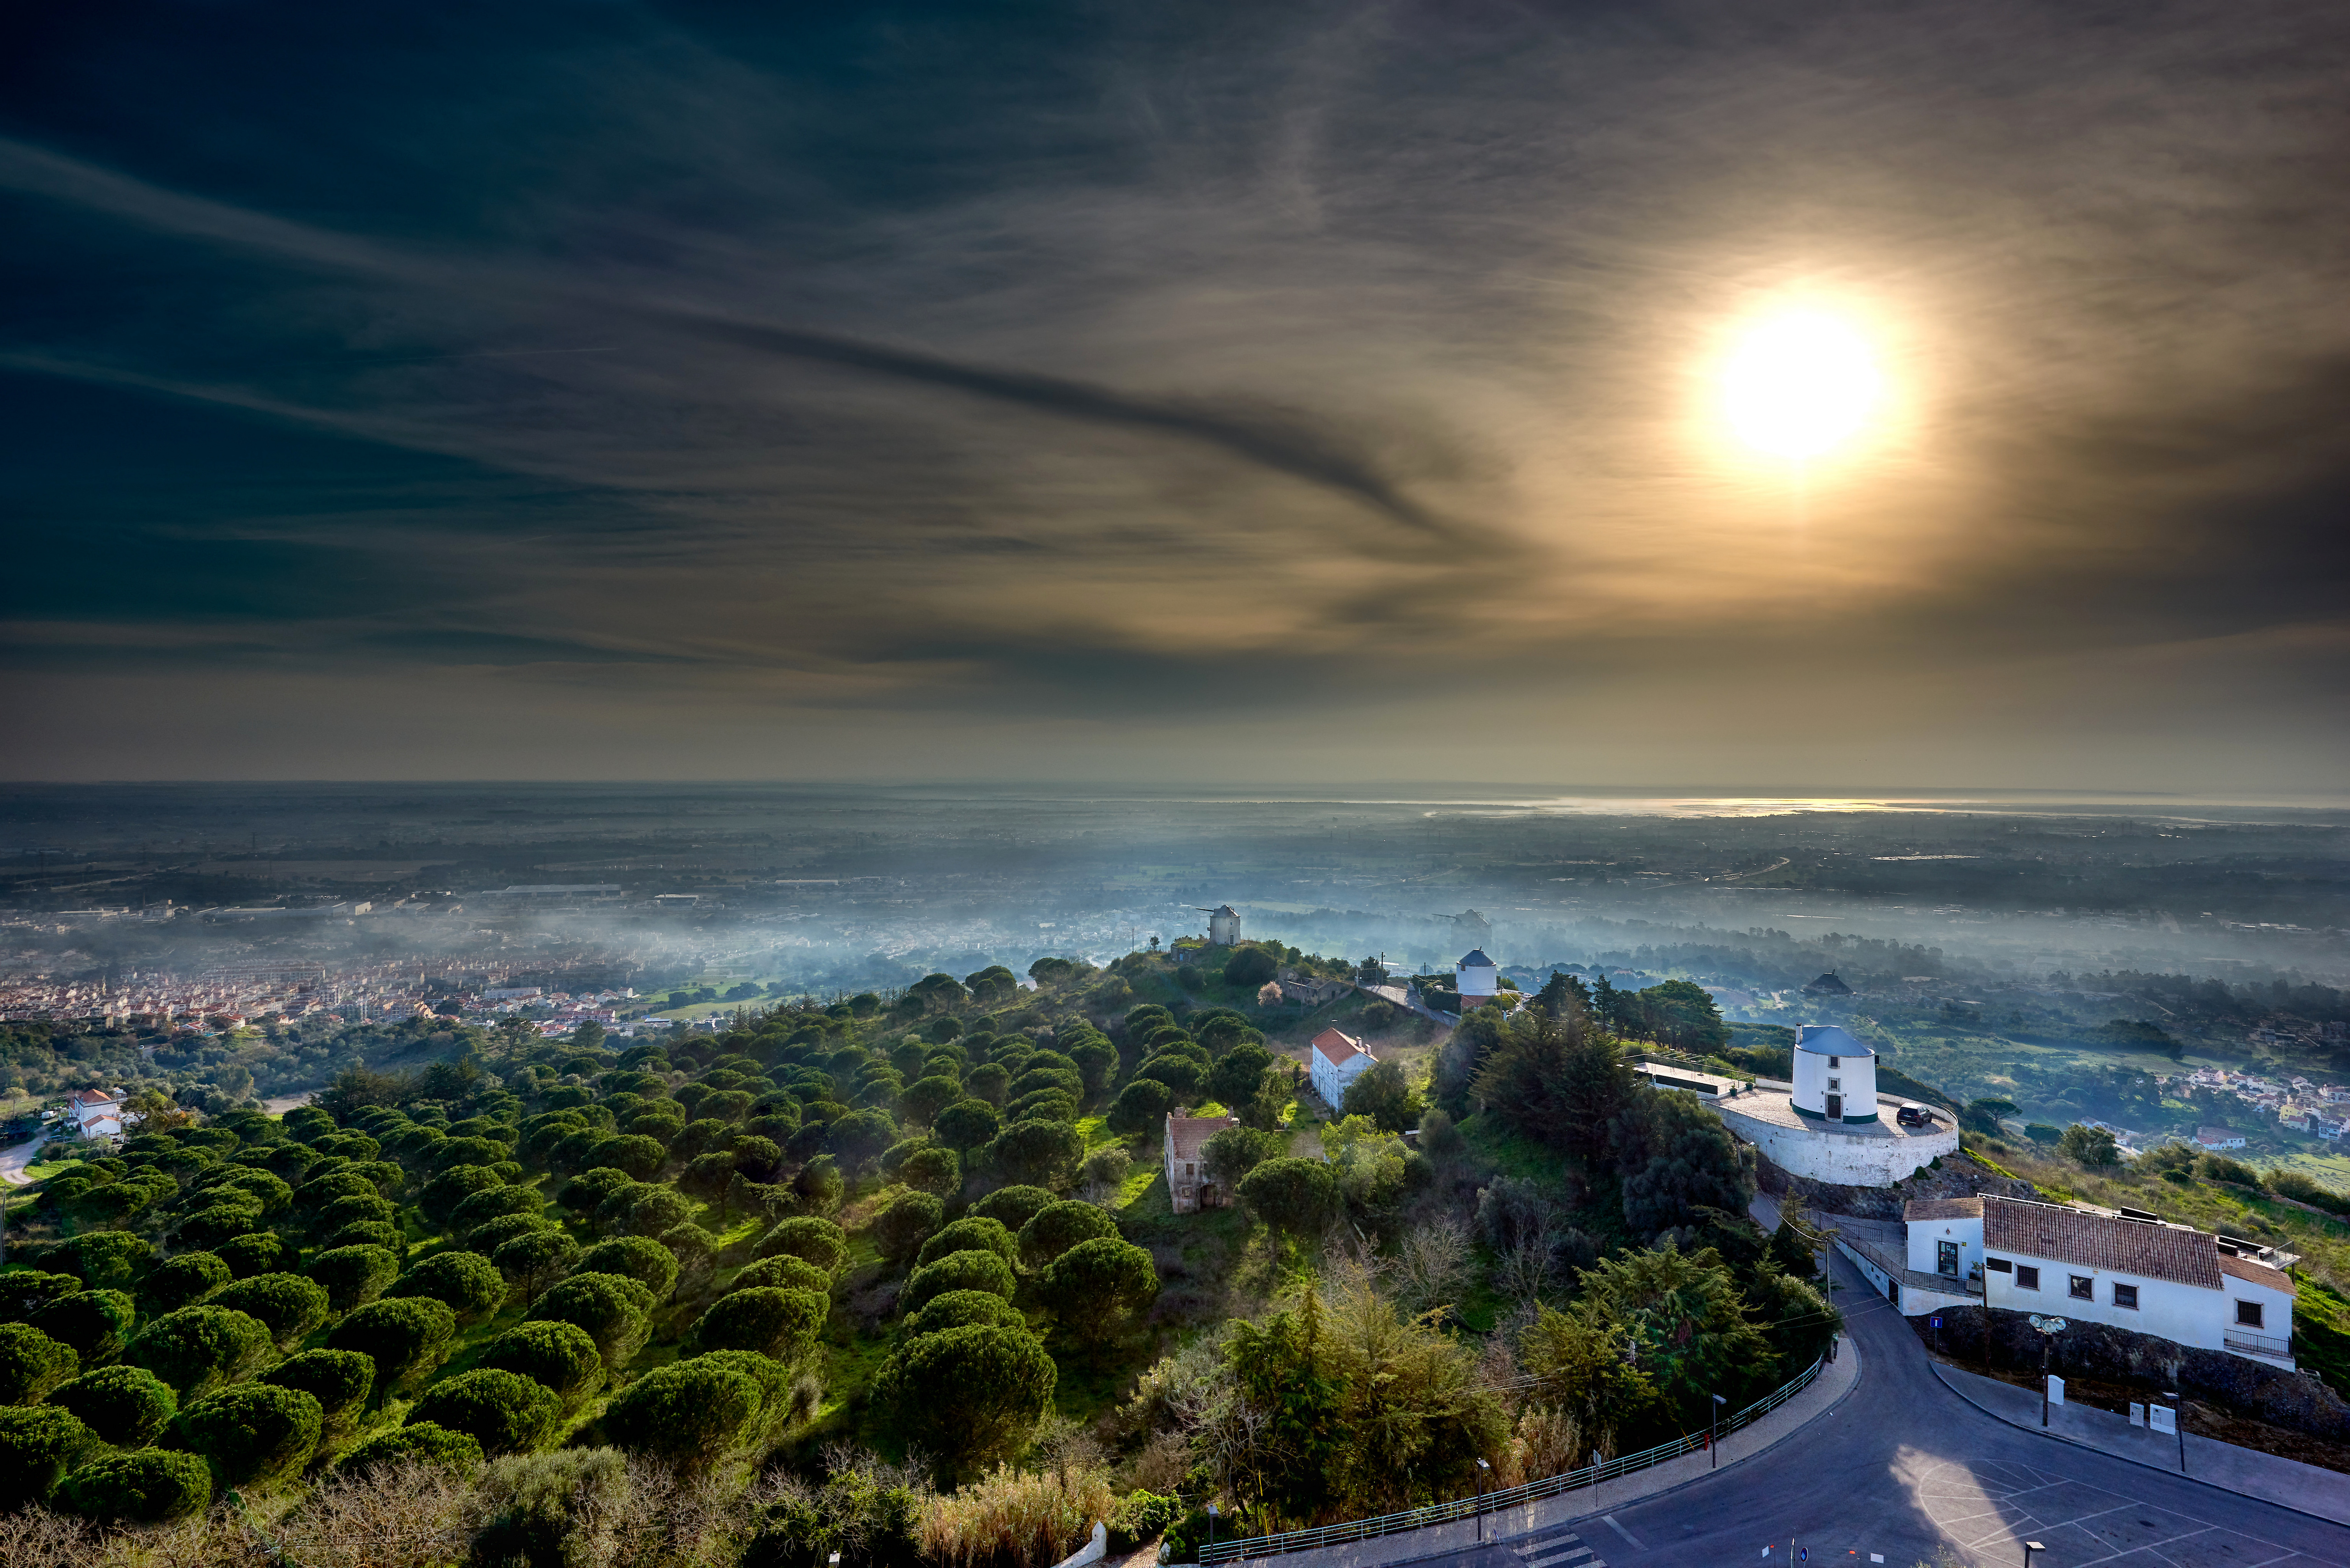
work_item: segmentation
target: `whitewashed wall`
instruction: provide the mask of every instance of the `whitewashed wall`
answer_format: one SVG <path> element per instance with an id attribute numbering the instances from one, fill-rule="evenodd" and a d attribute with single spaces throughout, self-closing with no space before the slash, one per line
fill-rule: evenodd
<path id="1" fill-rule="evenodd" d="M 1955 1127 L 1910 1137 L 1848 1137 L 1806 1127 L 1790 1127 L 1742 1115 L 1732 1102 L 1715 1102 L 1716 1108 L 1734 1134 L 1755 1146 L 1775 1164 L 1794 1176 L 1839 1185 L 1887 1187 L 1912 1175 L 1918 1167 L 1958 1154 L 1960 1140 Z"/>

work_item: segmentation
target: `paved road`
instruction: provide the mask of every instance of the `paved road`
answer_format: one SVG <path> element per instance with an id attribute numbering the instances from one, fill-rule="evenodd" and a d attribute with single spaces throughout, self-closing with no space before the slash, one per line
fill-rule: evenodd
<path id="1" fill-rule="evenodd" d="M 1831 1254 L 1844 1291 L 1836 1297 L 1863 1355 L 1862 1380 L 1840 1405 L 1766 1453 L 1679 1490 L 1570 1525 L 1607 1568 L 1747 1564 L 1780 1568 L 1794 1545 L 1808 1548 L 1811 1564 L 1903 1567 L 1940 1563 L 2022 1568 L 2023 1540 L 2044 1542 L 2038 1568 L 2237 1568 L 2321 1563 L 2350 1567 L 2350 1529 L 2016 1429 L 1972 1408 L 1935 1381 L 1912 1331 L 1862 1281 L 1846 1259 Z M 1527 1568 L 1556 1549 L 1508 1550 L 1523 1540 L 1462 1555 L 1478 1568 Z"/>
<path id="2" fill-rule="evenodd" d="M 24 1143 L 0 1149 L 0 1181 L 11 1185 L 26 1185 L 30 1179 L 25 1171 L 47 1140 L 45 1134 Z"/>

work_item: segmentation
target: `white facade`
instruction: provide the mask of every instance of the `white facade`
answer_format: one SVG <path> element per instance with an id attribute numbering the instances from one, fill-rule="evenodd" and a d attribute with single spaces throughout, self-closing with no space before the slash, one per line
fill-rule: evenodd
<path id="1" fill-rule="evenodd" d="M 122 1106 L 114 1096 L 99 1090 L 81 1090 L 70 1097 L 69 1106 L 77 1133 L 83 1137 L 101 1138 L 120 1136 L 122 1130 Z"/>
<path id="2" fill-rule="evenodd" d="M 1793 1103 L 1799 1115 L 1832 1123 L 1868 1123 L 1878 1119 L 1874 1053 L 1865 1043 L 1835 1025 L 1807 1024 L 1800 1026 L 1793 1055 Z"/>
<path id="3" fill-rule="evenodd" d="M 1497 965 L 1480 950 L 1473 950 L 1455 963 L 1457 987 L 1464 1014 L 1482 1002 L 1491 1001 L 1498 992 L 1499 970 Z"/>
<path id="4" fill-rule="evenodd" d="M 1334 1028 L 1326 1030 L 1313 1040 L 1309 1060 L 1309 1079 L 1315 1092 L 1334 1111 L 1342 1107 L 1345 1091 L 1377 1061 L 1359 1040 Z"/>
<path id="5" fill-rule="evenodd" d="M 1865 1136 L 1856 1127 L 1849 1132 L 1818 1119 L 1794 1117 L 1783 1099 L 1776 1107 L 1764 1106 L 1759 1094 L 1714 1104 L 1728 1128 L 1788 1173 L 1806 1179 L 1845 1186 L 1886 1188 L 1914 1175 L 1919 1167 L 1957 1155 L 1960 1146 L 1959 1130 L 1941 1122 L 1928 1129 L 1901 1129 L 1908 1137 Z M 1874 1126 L 1882 1127 L 1889 1118 L 1880 1118 Z"/>
<path id="6" fill-rule="evenodd" d="M 1240 917 L 1231 906 L 1227 904 L 1207 911 L 1210 915 L 1208 940 L 1211 946 L 1234 946 L 1240 941 Z"/>

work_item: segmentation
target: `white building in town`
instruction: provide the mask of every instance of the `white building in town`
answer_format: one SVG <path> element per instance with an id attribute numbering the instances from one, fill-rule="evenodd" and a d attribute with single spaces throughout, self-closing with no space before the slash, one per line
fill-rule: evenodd
<path id="1" fill-rule="evenodd" d="M 1481 949 L 1471 950 L 1456 962 L 1456 982 L 1463 1015 L 1479 1006 L 1492 1002 L 1498 992 L 1499 968 Z"/>
<path id="2" fill-rule="evenodd" d="M 68 1106 L 77 1134 L 82 1137 L 98 1138 L 120 1137 L 123 1130 L 123 1108 L 117 1096 L 97 1089 L 84 1089 L 76 1092 L 68 1100 Z"/>
<path id="3" fill-rule="evenodd" d="M 2214 1150 L 2245 1147 L 2247 1141 L 2244 1136 L 2225 1127 L 2205 1126 L 2199 1127 L 2196 1137 L 2197 1145 L 2206 1149 Z"/>
<path id="4" fill-rule="evenodd" d="M 2293 1366 L 2291 1341 L 2296 1286 L 2286 1271 L 2292 1256 L 2146 1216 L 1987 1196 L 1913 1200 L 1904 1209 L 1908 1271 L 1895 1303 L 1908 1316 L 1966 1303 L 2105 1324 L 2202 1349 L 2225 1351 L 2285 1368 Z"/>
<path id="5" fill-rule="evenodd" d="M 1341 1108 L 1346 1089 L 1376 1063 L 1376 1059 L 1360 1040 L 1331 1027 L 1314 1037 L 1309 1062 L 1309 1079 L 1315 1092 L 1334 1110 Z"/>

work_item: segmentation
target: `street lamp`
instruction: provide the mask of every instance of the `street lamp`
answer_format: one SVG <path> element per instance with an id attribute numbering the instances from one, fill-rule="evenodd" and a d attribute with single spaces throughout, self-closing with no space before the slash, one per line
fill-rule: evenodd
<path id="1" fill-rule="evenodd" d="M 2045 1429 L 2049 1425 L 2048 1366 L 2051 1342 L 2055 1335 L 2066 1330 L 2069 1325 L 2067 1320 L 2060 1317 L 2045 1317 L 2033 1314 L 2029 1319 L 2030 1324 L 2041 1334 L 2043 1345 L 2043 1425 Z"/>
<path id="2" fill-rule="evenodd" d="M 1480 1456 L 1476 1460 L 1479 1496 L 1477 1516 L 1477 1538 L 1481 1545 L 1484 1540 L 1483 1530 L 1484 1509 L 1483 1504 L 1485 1477 L 1491 1468 L 1489 1462 Z"/>
<path id="3" fill-rule="evenodd" d="M 2172 1411 L 2178 1442 L 2180 1469 L 2183 1476 L 2187 1473 L 2187 1455 L 2184 1441 L 2183 1407 L 2178 1394 L 2175 1392 L 2163 1394 L 2163 1397 Z"/>
<path id="4" fill-rule="evenodd" d="M 2046 1550 L 2044 1545 L 2037 1541 L 2023 1542 L 2025 1554 L 2024 1568 L 2032 1568 L 2032 1558 L 2033 1553 Z"/>
<path id="5" fill-rule="evenodd" d="M 1215 1503 L 1211 1501 L 1206 1510 L 1209 1519 L 1209 1535 L 1208 1543 L 1211 1548 L 1214 1543 L 1216 1523 L 1220 1514 L 1220 1507 Z"/>
<path id="6" fill-rule="evenodd" d="M 1711 1418 L 1709 1447 L 1711 1458 L 1710 1469 L 1718 1469 L 1719 1457 L 1718 1447 L 1719 1419 L 1721 1407 L 1726 1403 L 1725 1397 L 1712 1393 L 1710 1397 L 1711 1403 L 1710 1413 Z"/>

